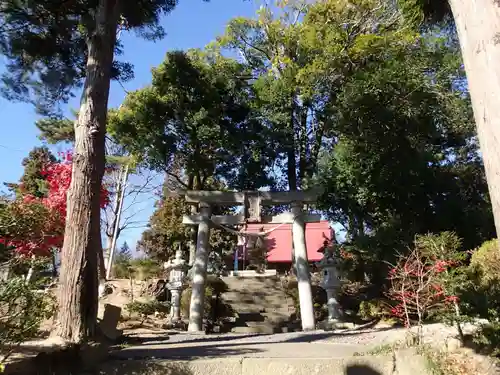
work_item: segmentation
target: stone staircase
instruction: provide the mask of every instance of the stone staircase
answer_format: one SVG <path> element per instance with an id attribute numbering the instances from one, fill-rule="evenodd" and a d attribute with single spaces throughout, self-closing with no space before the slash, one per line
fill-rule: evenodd
<path id="1" fill-rule="evenodd" d="M 236 318 L 230 327 L 231 332 L 238 333 L 264 333 L 268 334 L 286 332 L 291 328 L 288 324 L 291 315 L 294 311 L 293 302 L 290 298 L 286 296 L 279 278 L 275 276 L 271 277 L 227 277 L 223 279 L 228 286 L 230 291 L 224 293 L 223 298 L 225 302 L 231 305 L 236 314 Z"/>

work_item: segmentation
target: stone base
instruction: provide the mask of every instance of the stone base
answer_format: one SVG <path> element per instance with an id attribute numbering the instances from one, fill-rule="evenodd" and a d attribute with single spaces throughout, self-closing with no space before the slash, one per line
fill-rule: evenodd
<path id="1" fill-rule="evenodd" d="M 231 271 L 229 273 L 229 277 L 273 277 L 277 275 L 277 270 L 268 269 L 263 272 L 256 272 L 255 270 L 251 270 Z"/>
<path id="2" fill-rule="evenodd" d="M 322 329 L 326 331 L 351 329 L 355 328 L 355 327 L 354 323 L 348 322 L 344 322 L 340 320 L 327 320 L 319 322 L 318 323 L 318 328 Z"/>
<path id="3" fill-rule="evenodd" d="M 187 323 L 181 320 L 176 320 L 178 321 L 168 321 L 164 324 L 162 326 L 163 329 L 170 329 L 186 331 L 187 329 Z"/>
<path id="4" fill-rule="evenodd" d="M 204 336 L 208 334 L 204 331 L 187 331 L 182 334 L 197 336 Z"/>

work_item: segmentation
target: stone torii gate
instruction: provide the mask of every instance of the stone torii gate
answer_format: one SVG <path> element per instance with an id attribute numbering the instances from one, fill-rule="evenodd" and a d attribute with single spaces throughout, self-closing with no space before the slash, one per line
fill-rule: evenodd
<path id="1" fill-rule="evenodd" d="M 211 223 L 218 225 L 240 225 L 252 222 L 281 224 L 286 223 L 292 223 L 292 232 L 300 305 L 302 327 L 304 331 L 315 329 L 315 325 L 305 235 L 305 222 L 316 222 L 320 220 L 320 215 L 304 215 L 303 210 L 304 204 L 314 203 L 320 193 L 317 189 L 307 191 L 267 192 L 254 191 L 248 192 L 198 191 L 185 191 L 178 194 L 184 196 L 187 203 L 198 204 L 199 213 L 194 215 L 184 215 L 182 224 L 193 225 L 198 225 L 198 232 L 196 248 L 196 254 L 193 266 L 193 280 L 188 331 L 193 332 L 202 331 L 202 327 L 209 248 L 209 233 Z M 243 205 L 245 209 L 244 215 L 229 215 L 211 216 L 211 208 L 214 204 L 225 206 L 232 206 Z M 261 217 L 261 205 L 283 205 L 291 203 L 291 213 L 285 213 L 271 217 Z"/>

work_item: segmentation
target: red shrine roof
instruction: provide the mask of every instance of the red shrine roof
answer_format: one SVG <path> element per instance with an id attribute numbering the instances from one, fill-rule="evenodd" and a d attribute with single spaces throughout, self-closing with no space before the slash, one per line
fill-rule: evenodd
<path id="1" fill-rule="evenodd" d="M 274 263 L 287 263 L 292 261 L 292 224 L 284 224 L 267 235 L 265 242 L 269 249 L 267 262 Z M 322 221 L 314 223 L 305 223 L 305 234 L 308 259 L 311 262 L 321 261 L 323 254 L 317 250 L 322 249 L 326 240 L 331 240 L 333 232 L 328 221 Z M 278 224 L 248 224 L 244 231 L 257 233 L 263 231 L 268 231 L 278 226 Z"/>

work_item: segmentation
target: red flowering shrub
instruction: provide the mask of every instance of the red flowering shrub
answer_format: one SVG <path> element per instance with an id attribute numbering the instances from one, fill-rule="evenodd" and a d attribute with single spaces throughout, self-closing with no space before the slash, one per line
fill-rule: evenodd
<path id="1" fill-rule="evenodd" d="M 393 306 L 391 312 L 395 317 L 402 321 L 407 328 L 411 327 L 415 323 L 420 327 L 429 314 L 437 310 L 452 308 L 458 301 L 458 297 L 453 295 L 448 295 L 446 291 L 446 281 L 442 274 L 448 271 L 455 264 L 453 262 L 435 257 L 431 257 L 424 253 L 421 248 L 417 246 L 407 256 L 400 256 L 396 265 L 390 270 L 389 275 L 391 286 L 388 293 L 388 297 L 393 301 Z"/>
<path id="2" fill-rule="evenodd" d="M 0 239 L 5 245 L 14 247 L 16 252 L 21 255 L 40 255 L 45 256 L 49 255 L 52 249 L 60 249 L 63 242 L 67 202 L 67 192 L 71 183 L 72 171 L 72 154 L 68 152 L 62 155 L 63 161 L 47 165 L 43 170 L 48 190 L 46 197 L 40 198 L 30 195 L 23 195 L 10 205 L 11 215 L 17 219 L 18 228 L 7 233 L 5 237 Z M 101 187 L 101 207 L 105 207 L 109 202 L 109 195 L 107 190 Z"/>

